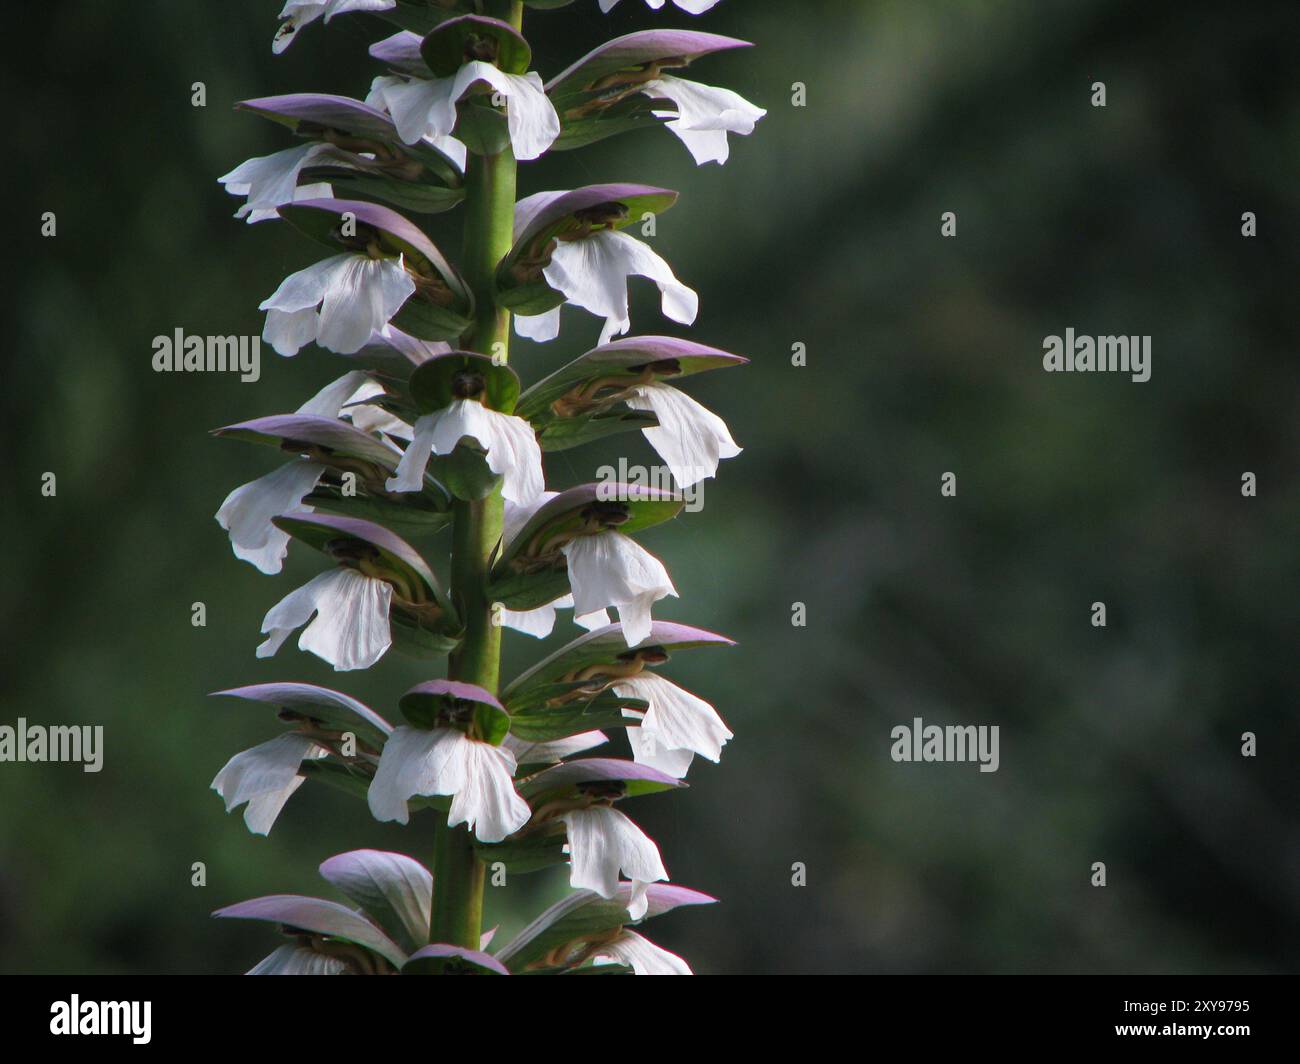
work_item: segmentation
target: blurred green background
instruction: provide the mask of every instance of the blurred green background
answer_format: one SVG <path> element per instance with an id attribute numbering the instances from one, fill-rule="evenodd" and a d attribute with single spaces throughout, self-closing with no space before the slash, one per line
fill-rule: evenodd
<path id="1" fill-rule="evenodd" d="M 1297 616 L 1296 166 L 1300 135 L 1295 3 L 727 1 L 700 19 L 626 0 L 608 17 L 584 1 L 528 17 L 544 77 L 611 35 L 657 25 L 688 26 L 752 39 L 755 51 L 700 61 L 691 77 L 732 87 L 770 112 L 724 167 L 697 168 L 669 133 L 649 130 L 523 167 L 520 194 L 614 179 L 682 189 L 653 244 L 702 296 L 694 338 L 752 357 L 752 367 L 696 379 L 688 390 L 726 418 L 746 452 L 706 486 L 704 510 L 644 536 L 683 593 L 655 613 L 734 635 L 738 649 L 676 657 L 668 675 L 716 704 L 737 734 L 718 767 L 697 761 L 690 791 L 625 807 L 658 841 L 674 880 L 720 896 L 720 907 L 671 914 L 646 932 L 705 972 L 1294 971 L 1300 956 Z M 209 920 L 212 908 L 266 892 L 329 893 L 314 869 L 329 854 L 369 845 L 430 857 L 432 821 L 382 827 L 346 795 L 305 786 L 267 839 L 250 836 L 207 786 L 229 755 L 278 733 L 271 716 L 205 692 L 278 678 L 336 685 L 392 717 L 395 696 L 431 671 L 392 654 L 368 674 L 338 674 L 290 644 L 269 662 L 253 658 L 263 611 L 320 567 L 298 547 L 278 578 L 236 561 L 212 515 L 230 488 L 272 469 L 272 454 L 205 435 L 217 425 L 292 409 L 346 367 L 315 348 L 290 361 L 264 350 L 262 381 L 151 372 L 155 334 L 259 334 L 258 301 L 320 253 L 283 225 L 242 226 L 215 178 L 246 158 L 291 146 L 288 133 L 230 108 L 238 99 L 311 89 L 363 96 L 377 69 L 364 50 L 390 29 L 366 15 L 310 26 L 283 58 L 270 55 L 278 3 L 78 2 L 24 6 L 11 47 L 8 123 L 19 150 L 8 274 L 7 478 L 1 720 L 105 725 L 105 768 L 0 764 L 0 971 L 240 972 L 272 949 L 270 930 Z M 1153 379 L 1043 374 L 1041 338 L 1065 329 L 1153 336 Z M 1001 770 L 891 762 L 889 730 L 912 719 L 1001 726 Z M 559 341 L 517 347 L 512 362 L 528 382 L 593 346 L 599 324 L 570 311 Z M 488 899 L 503 935 L 564 890 L 563 873 L 521 878 Z M 580 482 L 619 453 L 654 461 L 639 435 L 550 458 L 553 485 Z M 648 283 L 636 289 L 633 332 L 671 332 Z M 507 677 L 545 652 L 521 635 L 508 641 Z M 457 252 L 459 216 L 432 218 L 433 239 Z M 44 210 L 58 213 L 57 239 L 36 236 Z M 941 212 L 958 213 L 957 239 L 939 237 Z M 942 472 L 958 473 L 958 498 L 940 498 Z M 1109 886 L 1089 886 L 1091 862 L 1107 862 Z M 1109 628 L 1089 625 L 1094 600 L 1108 603 Z M 1258 498 L 1240 496 L 1242 471 L 1258 474 Z M 1245 730 L 1258 734 L 1259 757 L 1239 756 Z M 208 627 L 190 627 L 192 602 L 207 603 Z M 1257 212 L 1259 236 L 1240 236 L 1244 210 Z M 58 473 L 57 498 L 38 493 L 44 471 Z M 808 107 L 791 107 L 791 83 L 807 83 Z M 807 603 L 808 627 L 790 626 L 793 601 Z M 1095 80 L 1107 83 L 1107 108 L 1089 106 Z M 207 887 L 189 885 L 193 861 L 207 863 Z M 192 82 L 207 84 L 207 108 L 190 106 Z M 807 344 L 808 366 L 790 366 L 793 343 Z M 795 861 L 807 863 L 807 887 L 790 885 Z"/>

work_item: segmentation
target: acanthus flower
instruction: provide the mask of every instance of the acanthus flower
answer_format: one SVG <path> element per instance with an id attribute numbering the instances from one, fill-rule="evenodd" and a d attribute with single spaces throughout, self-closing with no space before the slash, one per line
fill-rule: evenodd
<path id="1" fill-rule="evenodd" d="M 280 54 L 288 48 L 301 28 L 322 17 L 327 23 L 335 15 L 351 12 L 374 12 L 390 10 L 396 6 L 397 0 L 288 0 L 279 15 L 283 21 L 273 38 L 272 49 L 274 54 Z"/>

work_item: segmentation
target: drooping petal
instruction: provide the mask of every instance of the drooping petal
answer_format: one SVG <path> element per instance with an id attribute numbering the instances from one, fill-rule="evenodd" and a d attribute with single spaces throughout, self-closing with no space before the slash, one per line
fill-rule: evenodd
<path id="1" fill-rule="evenodd" d="M 602 731 L 589 731 L 557 740 L 542 742 L 529 742 L 508 734 L 501 745 L 515 757 L 517 765 L 553 763 L 603 744 L 608 740 Z"/>
<path id="2" fill-rule="evenodd" d="M 544 153 L 561 133 L 561 123 L 537 73 L 509 74 L 486 62 L 473 61 L 464 65 L 455 76 L 455 99 L 460 100 L 474 83 L 484 81 L 506 99 L 507 123 L 513 151 L 518 160 L 533 160 Z"/>
<path id="3" fill-rule="evenodd" d="M 542 271 L 547 283 L 565 296 L 566 300 L 606 320 L 600 343 L 604 344 L 614 335 L 626 333 L 630 327 L 628 306 L 627 277 L 644 276 L 654 281 L 661 291 L 661 309 L 666 316 L 682 324 L 692 324 L 698 311 L 698 296 L 693 290 L 678 281 L 667 262 L 644 243 L 622 231 L 605 229 L 596 231 L 581 239 L 560 242 L 554 250 L 550 262 Z"/>
<path id="4" fill-rule="evenodd" d="M 722 747 L 733 736 L 712 705 L 657 674 L 646 672 L 620 681 L 613 688 L 621 696 L 647 701 L 649 705 L 640 727 L 629 732 L 639 732 L 643 741 L 652 742 L 664 751 L 690 750 L 716 762 L 720 760 Z"/>
<path id="5" fill-rule="evenodd" d="M 679 487 L 688 488 L 703 479 L 716 476 L 719 459 L 735 457 L 741 453 L 723 420 L 685 393 L 669 385 L 656 382 L 636 389 L 626 400 L 629 408 L 654 412 L 659 423 L 657 427 L 642 429 L 643 435 L 667 464 Z"/>
<path id="6" fill-rule="evenodd" d="M 639 727 L 627 727 L 626 732 L 635 762 L 658 770 L 676 779 L 685 779 L 694 758 L 694 752 L 688 749 L 668 749 L 661 745 L 654 733 L 646 733 Z M 626 708 L 623 715 L 627 718 L 641 720 L 645 714 Z"/>
<path id="7" fill-rule="evenodd" d="M 535 315 L 514 315 L 514 323 L 516 334 L 523 338 L 539 343 L 549 342 L 558 336 L 561 322 L 561 306 L 557 306 L 549 311 Z"/>
<path id="8" fill-rule="evenodd" d="M 369 807 L 376 819 L 408 823 L 409 815 L 408 800 L 414 796 L 454 795 L 448 821 L 449 825 L 465 822 L 481 841 L 497 842 L 522 827 L 532 815 L 527 803 L 515 792 L 512 779 L 515 763 L 510 751 L 474 740 L 457 730 L 448 728 L 425 730 L 404 726 L 396 728 L 386 743 L 375 775 L 368 792 Z"/>
<path id="9" fill-rule="evenodd" d="M 385 75 L 375 78 L 365 102 L 372 106 L 382 106 L 388 111 L 404 144 L 414 144 L 425 138 L 435 140 L 452 135 L 456 124 L 456 78 L 407 78 Z"/>
<path id="10" fill-rule="evenodd" d="M 417 420 L 414 439 L 386 487 L 391 491 L 417 491 L 430 453 L 440 455 L 450 454 L 461 440 L 467 437 L 475 441 L 485 450 L 488 467 L 493 473 L 503 477 L 502 494 L 510 502 L 520 505 L 530 504 L 540 496 L 544 489 L 540 447 L 530 424 L 520 418 L 494 411 L 474 399 L 457 399 L 444 408 Z"/>
<path id="11" fill-rule="evenodd" d="M 392 9 L 396 4 L 396 0 L 288 0 L 279 15 L 284 21 L 273 39 L 272 52 L 279 55 L 287 49 L 300 29 L 324 15 L 327 22 L 335 15 L 355 11 L 380 11 Z"/>
<path id="12" fill-rule="evenodd" d="M 313 653 L 332 664 L 337 671 L 366 668 L 378 661 L 392 643 L 388 615 L 392 592 L 391 585 L 349 569 L 337 568 L 321 574 L 284 598 L 268 612 L 262 624 L 262 632 L 270 634 L 257 651 L 258 658 L 273 656 L 290 633 L 316 616 L 299 638 L 299 648 Z"/>
<path id="13" fill-rule="evenodd" d="M 292 197 L 293 201 L 330 198 L 334 195 L 332 185 L 326 182 L 319 182 L 297 186 Z M 238 219 L 246 219 L 248 224 L 252 224 L 279 218 L 278 208 L 253 208 L 246 202 L 236 212 L 234 217 Z"/>
<path id="14" fill-rule="evenodd" d="M 676 112 L 654 112 L 659 117 L 667 117 L 666 127 L 681 139 L 699 166 L 709 162 L 725 163 L 729 156 L 728 132 L 746 136 L 753 132 L 756 122 L 766 114 L 765 110 L 755 106 L 733 91 L 665 75 L 643 85 L 641 92 L 654 99 L 667 99 L 677 105 Z"/>
<path id="15" fill-rule="evenodd" d="M 300 764 L 305 758 L 322 757 L 328 753 L 301 733 L 289 732 L 233 756 L 213 779 L 211 786 L 224 800 L 227 812 L 246 802 L 244 821 L 252 833 L 267 835 L 282 808 L 304 779 L 299 773 Z"/>
<path id="16" fill-rule="evenodd" d="M 318 595 L 316 619 L 305 629 L 299 639 L 299 649 L 315 654 L 333 665 L 337 672 L 368 668 L 380 659 L 392 643 L 388 618 L 393 586 L 384 581 L 374 579 L 350 569 L 339 569 L 335 581 L 322 587 Z"/>
<path id="17" fill-rule="evenodd" d="M 272 517 L 295 512 L 312 512 L 312 507 L 303 505 L 302 499 L 313 490 L 326 468 L 311 462 L 293 461 L 254 481 L 237 487 L 226 498 L 217 512 L 216 519 L 223 529 L 228 531 L 235 556 L 251 563 L 264 574 L 279 573 L 288 548 L 289 536 L 270 522 Z"/>
<path id="18" fill-rule="evenodd" d="M 307 165 L 318 165 L 326 161 L 338 165 L 349 165 L 354 156 L 332 145 L 323 143 L 309 143 L 280 151 L 266 156 L 251 158 L 219 179 L 229 194 L 246 197 L 245 212 L 272 210 L 295 199 L 299 174 Z"/>
<path id="19" fill-rule="evenodd" d="M 273 309 L 268 309 L 262 337 L 279 354 L 287 357 L 296 355 L 301 348 L 315 340 L 318 328 L 318 314 L 313 306 L 298 311 L 286 312 Z"/>
<path id="20" fill-rule="evenodd" d="M 466 738 L 466 776 L 464 786 L 455 793 L 449 813 L 448 825 L 453 826 L 464 822 L 480 841 L 491 843 L 499 842 L 524 826 L 531 817 L 531 807 L 516 791 L 512 779 L 516 764 L 513 754 L 502 747 Z"/>
<path id="21" fill-rule="evenodd" d="M 383 328 L 415 291 L 415 284 L 399 259 L 372 259 L 358 255 L 350 255 L 345 269 L 333 274 L 325 288 L 321 307 L 317 343 L 340 354 L 351 354 L 361 349 L 375 332 Z"/>
<path id="22" fill-rule="evenodd" d="M 570 810 L 559 817 L 566 825 L 571 864 L 570 885 L 576 888 L 591 890 L 606 898 L 612 898 L 618 890 L 621 871 L 634 884 L 632 901 L 628 908 L 632 919 L 637 920 L 644 916 L 647 908 L 644 890 L 647 883 L 668 879 L 657 845 L 639 827 L 624 814 L 610 806 L 593 806 L 588 808 Z"/>
<path id="23" fill-rule="evenodd" d="M 613 963 L 631 966 L 636 975 L 693 975 L 692 970 L 683 958 L 651 942 L 632 930 L 624 928 L 615 939 L 601 945 L 592 958 L 596 963 Z"/>
<path id="24" fill-rule="evenodd" d="M 548 637 L 554 629 L 556 618 L 556 605 L 552 603 L 526 611 L 516 611 L 503 608 L 498 614 L 501 626 L 540 639 Z"/>
<path id="25" fill-rule="evenodd" d="M 617 608 L 627 646 L 635 646 L 649 636 L 651 629 L 651 606 L 658 600 L 677 593 L 662 562 L 629 537 L 615 531 L 607 531 L 591 535 L 579 536 L 561 548 L 567 560 L 569 579 L 575 603 L 575 613 L 579 619 L 607 607 Z"/>
<path id="26" fill-rule="evenodd" d="M 383 388 L 362 371 L 352 371 L 345 374 L 322 389 L 298 408 L 296 413 L 329 418 L 339 417 L 345 405 L 381 393 Z"/>

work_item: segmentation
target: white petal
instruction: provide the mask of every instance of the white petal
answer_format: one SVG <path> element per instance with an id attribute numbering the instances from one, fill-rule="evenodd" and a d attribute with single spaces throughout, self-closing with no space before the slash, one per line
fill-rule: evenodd
<path id="1" fill-rule="evenodd" d="M 601 731 L 590 731 L 561 739 L 547 742 L 529 742 L 518 738 L 513 735 L 507 735 L 502 746 L 512 754 L 518 764 L 543 764 L 559 762 L 565 758 L 591 749 L 607 742 L 607 737 Z"/>
<path id="2" fill-rule="evenodd" d="M 678 485 L 685 489 L 706 478 L 715 476 L 720 459 L 734 457 L 741 453 L 723 420 L 686 394 L 669 385 L 656 383 L 638 388 L 626 401 L 632 409 L 652 411 L 660 422 L 657 427 L 643 429 L 643 435 L 668 465 Z"/>
<path id="3" fill-rule="evenodd" d="M 392 643 L 389 620 L 392 586 L 384 581 L 371 578 L 350 569 L 336 569 L 333 580 L 318 587 L 316 599 L 317 617 L 303 632 L 298 643 L 300 649 L 313 653 L 332 664 L 337 672 L 368 668 L 380 659 Z"/>
<path id="4" fill-rule="evenodd" d="M 329 418 L 337 418 L 345 405 L 350 402 L 376 394 L 372 389 L 382 390 L 381 386 L 371 380 L 363 371 L 353 371 L 344 375 L 322 389 L 298 408 L 296 413 Z M 368 394 L 359 395 L 363 391 Z"/>
<path id="5" fill-rule="evenodd" d="M 328 182 L 318 182 L 313 184 L 300 185 L 295 189 L 292 197 L 293 201 L 328 198 L 333 198 L 333 188 Z M 250 224 L 280 218 L 277 208 L 256 209 L 245 203 L 236 211 L 234 218 L 245 219 Z"/>
<path id="6" fill-rule="evenodd" d="M 597 963 L 616 963 L 632 967 L 636 975 L 693 975 L 689 965 L 679 956 L 651 942 L 632 930 L 624 928 L 613 941 L 601 945 L 592 959 Z"/>
<path id="7" fill-rule="evenodd" d="M 729 156 L 728 132 L 744 135 L 752 133 L 756 122 L 767 113 L 730 90 L 665 75 L 644 84 L 641 92 L 655 99 L 668 99 L 677 105 L 677 112 L 654 112 L 657 116 L 670 118 L 665 125 L 685 143 L 699 165 L 712 161 L 724 163 Z"/>
<path id="8" fill-rule="evenodd" d="M 245 821 L 250 831 L 266 836 L 286 801 L 303 781 L 298 769 L 305 758 L 323 756 L 326 752 L 301 733 L 289 732 L 233 756 L 213 779 L 211 786 L 224 799 L 227 812 L 246 802 Z"/>
<path id="9" fill-rule="evenodd" d="M 690 749 L 667 749 L 658 740 L 654 732 L 646 732 L 640 727 L 627 727 L 626 731 L 634 762 L 654 768 L 676 779 L 683 779 L 687 776 L 695 755 Z M 641 719 L 645 714 L 625 708 L 624 717 Z"/>
<path id="10" fill-rule="evenodd" d="M 264 574 L 279 573 L 288 547 L 289 536 L 271 523 L 272 517 L 295 512 L 311 512 L 312 507 L 302 505 L 302 499 L 314 489 L 326 467 L 313 463 L 295 460 L 259 479 L 236 488 L 227 496 L 216 515 L 217 522 L 229 532 L 233 550 L 237 557 L 250 562 Z"/>
<path id="11" fill-rule="evenodd" d="M 515 790 L 512 778 L 516 765 L 513 755 L 507 749 L 467 738 L 465 785 L 456 792 L 449 813 L 448 825 L 454 826 L 464 822 L 480 841 L 491 843 L 499 842 L 524 826 L 531 817 L 531 807 Z"/>
<path id="12" fill-rule="evenodd" d="M 522 419 L 489 409 L 477 400 L 459 399 L 433 414 L 420 418 L 416 424 L 416 436 L 407 452 L 427 444 L 433 454 L 446 455 L 453 451 L 462 439 L 469 438 L 485 450 L 488 468 L 495 474 L 503 476 L 502 495 L 516 505 L 527 505 L 535 501 L 544 490 L 540 447 L 530 424 Z M 413 469 L 422 462 L 427 465 L 428 457 L 421 452 L 408 458 L 405 454 L 395 476 L 388 482 L 390 490 L 407 491 L 419 488 Z"/>
<path id="13" fill-rule="evenodd" d="M 396 6 L 396 0 L 327 0 L 325 7 L 325 18 L 327 22 L 335 15 L 351 12 L 373 12 L 389 10 Z M 685 0 L 676 0 L 681 4 Z"/>
<path id="14" fill-rule="evenodd" d="M 565 812 L 560 818 L 566 825 L 571 865 L 570 885 L 576 888 L 592 890 L 606 898 L 612 898 L 618 890 L 621 870 L 634 883 L 642 884 L 668 879 L 656 844 L 633 821 L 611 806 L 594 806 Z M 641 899 L 636 899 L 636 907 L 641 909 L 640 913 L 632 913 L 633 919 L 639 919 L 645 912 Z"/>
<path id="15" fill-rule="evenodd" d="M 350 263 L 359 256 L 345 252 L 320 261 L 287 277 L 278 287 L 274 293 L 259 305 L 260 310 L 276 310 L 287 313 L 295 312 L 318 306 L 329 288 L 348 270 Z"/>
<path id="16" fill-rule="evenodd" d="M 594 631 L 607 626 L 612 623 L 607 610 L 602 609 L 583 615 L 575 615 L 574 622 L 581 627 L 589 631 Z"/>
<path id="17" fill-rule="evenodd" d="M 650 635 L 650 609 L 653 603 L 664 597 L 677 594 L 662 563 L 629 537 L 615 531 L 607 531 L 592 535 L 580 536 L 560 548 L 567 558 L 569 579 L 575 603 L 575 613 L 580 617 L 610 606 L 618 610 L 627 644 L 634 647 Z"/>
<path id="18" fill-rule="evenodd" d="M 262 658 L 274 655 L 290 633 L 308 622 L 315 611 L 318 592 L 335 578 L 336 570 L 327 570 L 287 595 L 268 611 L 262 623 L 261 632 L 269 634 L 269 638 L 257 648 L 256 657 Z"/>
<path id="19" fill-rule="evenodd" d="M 251 158 L 219 179 L 229 194 L 247 196 L 246 210 L 270 210 L 296 200 L 299 173 L 307 165 L 320 165 L 324 162 L 349 165 L 355 156 L 329 144 L 309 143 L 264 156 Z"/>
<path id="20" fill-rule="evenodd" d="M 684 11 L 694 14 L 704 13 L 717 4 L 721 0 L 674 0 L 675 4 Z M 601 11 L 607 13 L 619 3 L 619 0 L 599 0 Z M 651 9 L 658 10 L 664 6 L 665 0 L 645 0 Z"/>
<path id="21" fill-rule="evenodd" d="M 515 763 L 510 751 L 474 740 L 457 730 L 445 728 L 426 730 L 400 726 L 388 738 L 368 794 L 370 808 L 376 819 L 408 822 L 408 800 L 415 795 L 454 795 L 448 822 L 452 827 L 465 821 L 481 841 L 496 842 L 522 827 L 532 814 L 527 803 L 515 792 L 512 780 Z"/>
<path id="22" fill-rule="evenodd" d="M 508 548 L 515 537 L 540 508 L 559 494 L 558 492 L 544 491 L 527 504 L 516 504 L 507 500 L 504 505 L 503 530 L 502 538 L 503 546 Z M 553 605 L 572 606 L 572 601 L 562 602 L 558 599 Z"/>
<path id="23" fill-rule="evenodd" d="M 452 161 L 463 174 L 467 168 L 468 150 L 465 143 L 453 136 L 446 135 L 442 136 L 432 136 L 424 138 L 428 143 Z"/>
<path id="24" fill-rule="evenodd" d="M 319 315 L 313 306 L 302 310 L 290 312 L 269 309 L 261 338 L 269 343 L 277 353 L 283 356 L 293 356 L 305 345 L 315 341 L 318 331 Z"/>
<path id="25" fill-rule="evenodd" d="M 510 628 L 521 633 L 540 639 L 548 637 L 553 631 L 556 619 L 556 608 L 554 604 L 548 604 L 534 609 L 523 611 L 516 611 L 503 608 L 499 614 L 501 626 Z"/>
<path id="26" fill-rule="evenodd" d="M 657 674 L 645 673 L 618 682 L 613 689 L 622 696 L 644 700 L 650 704 L 638 732 L 653 737 L 657 744 L 667 750 L 690 750 L 716 762 L 720 759 L 722 747 L 733 736 L 712 705 Z"/>
<path id="27" fill-rule="evenodd" d="M 432 443 L 437 427 L 438 412 L 418 418 L 414 424 L 412 438 L 397 466 L 394 475 L 386 480 L 385 487 L 388 492 L 409 492 L 422 490 L 425 472 L 432 452 Z"/>
<path id="28" fill-rule="evenodd" d="M 507 122 L 514 155 L 524 161 L 536 159 L 546 151 L 559 135 L 561 128 L 559 118 L 537 73 L 509 74 L 486 62 L 474 61 L 464 65 L 456 75 L 455 99 L 460 99 L 476 81 L 486 82 L 506 99 Z"/>
<path id="29" fill-rule="evenodd" d="M 402 140 L 408 144 L 415 144 L 425 137 L 438 138 L 451 135 L 456 125 L 455 77 L 429 79 L 382 77 L 373 82 L 369 101 L 373 103 L 376 97 L 381 100 L 391 116 Z"/>
<path id="30" fill-rule="evenodd" d="M 324 955 L 305 947 L 287 944 L 278 948 L 247 972 L 248 975 L 345 975 L 349 969 L 347 963 L 338 958 Z"/>
<path id="31" fill-rule="evenodd" d="M 667 317 L 684 324 L 692 324 L 698 311 L 698 297 L 692 289 L 678 282 L 667 262 L 644 243 L 622 231 L 598 230 L 585 238 L 559 243 L 543 273 L 548 285 L 564 294 L 565 300 L 607 320 L 603 336 L 626 332 L 630 326 L 628 308 L 627 277 L 644 276 L 654 281 L 661 291 L 661 309 Z"/>
<path id="32" fill-rule="evenodd" d="M 318 341 L 322 346 L 341 354 L 351 354 L 361 349 L 375 332 L 381 330 L 415 291 L 415 283 L 398 259 L 373 259 L 351 254 L 344 269 L 332 274 L 325 288 L 320 314 Z"/>
<path id="33" fill-rule="evenodd" d="M 548 311 L 534 315 L 514 315 L 515 332 L 521 337 L 539 343 L 549 342 L 558 336 L 561 322 L 561 305 Z"/>

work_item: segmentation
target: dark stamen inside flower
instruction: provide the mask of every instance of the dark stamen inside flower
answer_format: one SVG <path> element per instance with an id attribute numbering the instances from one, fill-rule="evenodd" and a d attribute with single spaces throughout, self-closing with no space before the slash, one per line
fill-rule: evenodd
<path id="1" fill-rule="evenodd" d="M 469 700 L 453 697 L 445 697 L 438 714 L 438 723 L 445 726 L 456 726 L 468 724 L 472 721 L 475 711 L 476 704 Z"/>
<path id="2" fill-rule="evenodd" d="M 665 663 L 670 659 L 666 650 L 661 646 L 656 645 L 647 647 L 630 650 L 619 656 L 619 660 L 635 660 L 645 665 L 656 665 Z"/>
<path id="3" fill-rule="evenodd" d="M 471 35 L 466 40 L 463 54 L 466 62 L 475 61 L 496 62 L 499 46 L 497 40 L 491 37 L 475 35 Z"/>
<path id="4" fill-rule="evenodd" d="M 457 399 L 475 399 L 480 397 L 485 389 L 485 379 L 482 373 L 475 371 L 464 370 L 456 373 L 451 379 L 451 389 L 453 397 Z"/>
<path id="5" fill-rule="evenodd" d="M 587 531 L 596 531 L 614 529 L 626 523 L 631 517 L 630 507 L 624 502 L 594 502 L 583 508 L 580 515 Z"/>
<path id="6" fill-rule="evenodd" d="M 680 375 L 682 371 L 679 359 L 665 359 L 654 362 L 628 367 L 628 373 L 639 374 L 648 372 L 654 376 L 667 377 Z"/>
<path id="7" fill-rule="evenodd" d="M 590 228 L 624 220 L 628 217 L 629 209 L 625 204 L 617 202 L 609 202 L 578 210 L 573 213 L 573 217 L 584 226 Z"/>
<path id="8" fill-rule="evenodd" d="M 362 562 L 378 563 L 381 556 L 379 551 L 375 546 L 357 539 L 345 537 L 329 541 L 325 546 L 324 551 L 339 563 L 359 568 Z"/>
<path id="9" fill-rule="evenodd" d="M 331 236 L 347 250 L 363 253 L 373 254 L 372 249 L 378 249 L 381 234 L 377 229 L 364 223 L 356 222 L 354 228 L 350 227 L 350 233 L 345 233 L 342 222 L 331 230 Z"/>
<path id="10" fill-rule="evenodd" d="M 627 792 L 627 784 L 623 781 L 590 781 L 578 784 L 579 793 L 594 800 L 614 800 L 624 797 Z"/>

